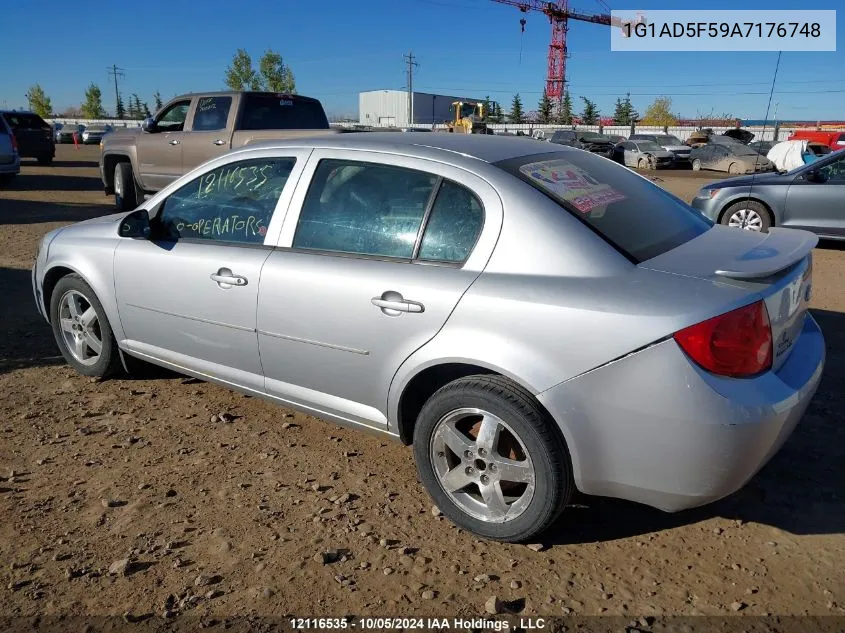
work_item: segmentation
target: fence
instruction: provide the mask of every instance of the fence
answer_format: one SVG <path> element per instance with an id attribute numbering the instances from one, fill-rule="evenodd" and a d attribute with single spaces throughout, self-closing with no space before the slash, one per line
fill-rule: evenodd
<path id="1" fill-rule="evenodd" d="M 74 118 L 54 118 L 45 120 L 52 125 L 58 124 L 67 125 L 78 125 L 80 124 L 88 126 L 102 126 L 109 125 L 114 128 L 140 127 L 143 121 L 137 120 L 97 119 Z"/>
<path id="2" fill-rule="evenodd" d="M 701 128 L 697 126 L 670 126 L 666 127 L 654 126 L 612 126 L 588 125 L 568 126 L 557 124 L 545 124 L 525 123 L 521 124 L 501 123 L 494 123 L 487 126 L 495 132 L 510 133 L 522 132 L 526 135 L 533 136 L 541 132 L 546 138 L 558 130 L 568 130 L 572 129 L 592 131 L 608 135 L 618 135 L 627 138 L 633 133 L 638 134 L 669 134 L 675 136 L 683 141 L 687 140 L 693 133 Z M 741 128 L 754 133 L 754 140 L 762 140 L 771 141 L 784 140 L 797 129 L 771 125 L 769 126 L 752 126 Z M 440 131 L 448 129 L 446 124 L 415 124 L 413 128 Z M 732 128 L 732 126 L 710 126 L 713 131 L 718 134 Z M 353 127 L 359 125 L 351 123 L 336 124 L 340 127 Z M 397 129 L 390 126 L 366 126 L 384 129 Z"/>

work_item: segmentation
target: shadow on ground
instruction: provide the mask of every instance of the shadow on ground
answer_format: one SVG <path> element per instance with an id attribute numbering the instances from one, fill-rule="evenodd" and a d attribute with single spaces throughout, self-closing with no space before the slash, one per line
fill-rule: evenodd
<path id="1" fill-rule="evenodd" d="M 811 310 L 826 336 L 827 358 L 822 382 L 806 414 L 781 450 L 744 488 L 727 498 L 704 507 L 673 514 L 668 514 L 642 505 L 611 499 L 578 495 L 556 525 L 550 529 L 545 539 L 549 545 L 609 541 L 670 529 L 715 517 L 722 517 L 769 525 L 794 534 L 845 534 L 845 405 L 845 314 L 823 310 Z"/>
<path id="2" fill-rule="evenodd" d="M 99 177 L 43 173 L 30 173 L 22 172 L 4 186 L 4 191 L 12 192 L 17 191 L 102 191 L 104 187 Z"/>
<path id="3" fill-rule="evenodd" d="M 62 203 L 39 201 L 0 199 L 0 225 L 31 224 L 58 222 L 68 224 L 114 213 L 113 207 L 84 204 Z"/>

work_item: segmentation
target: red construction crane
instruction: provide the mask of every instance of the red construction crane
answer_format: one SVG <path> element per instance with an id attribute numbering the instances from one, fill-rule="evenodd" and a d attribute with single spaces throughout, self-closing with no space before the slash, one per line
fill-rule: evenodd
<path id="1" fill-rule="evenodd" d="M 621 26 L 623 22 L 617 18 L 612 18 L 610 14 L 588 14 L 569 10 L 568 0 L 557 0 L 552 2 L 537 0 L 492 0 L 496 2 L 516 7 L 523 13 L 530 11 L 539 11 L 548 17 L 552 26 L 552 35 L 548 55 L 548 65 L 546 83 L 546 92 L 549 98 L 555 102 L 560 100 L 563 95 L 566 78 L 566 72 L 568 20 L 575 20 L 597 24 Z M 603 2 L 599 0 L 603 7 L 609 12 L 609 7 Z M 524 32 L 525 21 L 521 18 L 520 23 Z"/>

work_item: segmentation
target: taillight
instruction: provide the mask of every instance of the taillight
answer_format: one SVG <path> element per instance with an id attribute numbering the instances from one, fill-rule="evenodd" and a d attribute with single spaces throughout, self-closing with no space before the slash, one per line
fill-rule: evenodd
<path id="1" fill-rule="evenodd" d="M 734 377 L 747 377 L 766 371 L 772 367 L 772 334 L 767 310 L 763 301 L 755 303 L 707 320 L 684 329 L 674 334 L 674 339 L 692 360 L 706 370 L 719 375 Z"/>
<path id="2" fill-rule="evenodd" d="M 14 152 L 19 152 L 19 148 L 18 143 L 14 134 L 12 132 L 11 137 L 12 148 Z"/>

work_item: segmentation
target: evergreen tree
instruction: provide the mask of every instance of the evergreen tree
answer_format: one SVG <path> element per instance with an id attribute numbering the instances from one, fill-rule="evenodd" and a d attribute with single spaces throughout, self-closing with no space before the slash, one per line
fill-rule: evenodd
<path id="1" fill-rule="evenodd" d="M 44 118 L 48 118 L 52 116 L 52 107 L 51 100 L 46 94 L 40 84 L 35 83 L 26 94 L 29 104 L 29 108 L 38 115 Z"/>
<path id="2" fill-rule="evenodd" d="M 595 125 L 598 121 L 599 111 L 594 102 L 587 98 L 582 96 L 581 98 L 584 103 L 584 109 L 581 115 L 581 118 L 584 125 Z"/>
<path id="3" fill-rule="evenodd" d="M 490 121 L 493 114 L 492 108 L 492 104 L 489 96 L 485 96 L 485 97 L 482 103 L 484 118 Z"/>
<path id="4" fill-rule="evenodd" d="M 124 103 L 123 104 L 122 96 L 118 93 L 115 115 L 116 119 L 124 119 L 126 116 L 126 111 Z"/>
<path id="5" fill-rule="evenodd" d="M 85 93 L 85 101 L 80 108 L 84 117 L 90 119 L 101 119 L 105 117 L 105 111 L 102 104 L 102 94 L 100 88 L 95 84 L 91 83 Z"/>
<path id="6" fill-rule="evenodd" d="M 552 103 L 545 89 L 544 90 L 542 96 L 538 104 L 537 114 L 538 114 L 539 123 L 544 124 L 549 124 L 552 120 Z"/>
<path id="7" fill-rule="evenodd" d="M 154 95 L 154 100 L 156 112 L 162 108 L 163 104 L 159 91 L 156 91 Z"/>
<path id="8" fill-rule="evenodd" d="M 524 120 L 524 114 L 523 107 L 519 93 L 516 93 L 513 98 L 510 112 L 509 119 L 511 123 L 522 123 Z"/>
<path id="9" fill-rule="evenodd" d="M 573 121 L 572 104 L 570 93 L 565 91 L 563 98 L 560 102 L 556 118 L 558 123 L 566 125 L 572 125 Z"/>

